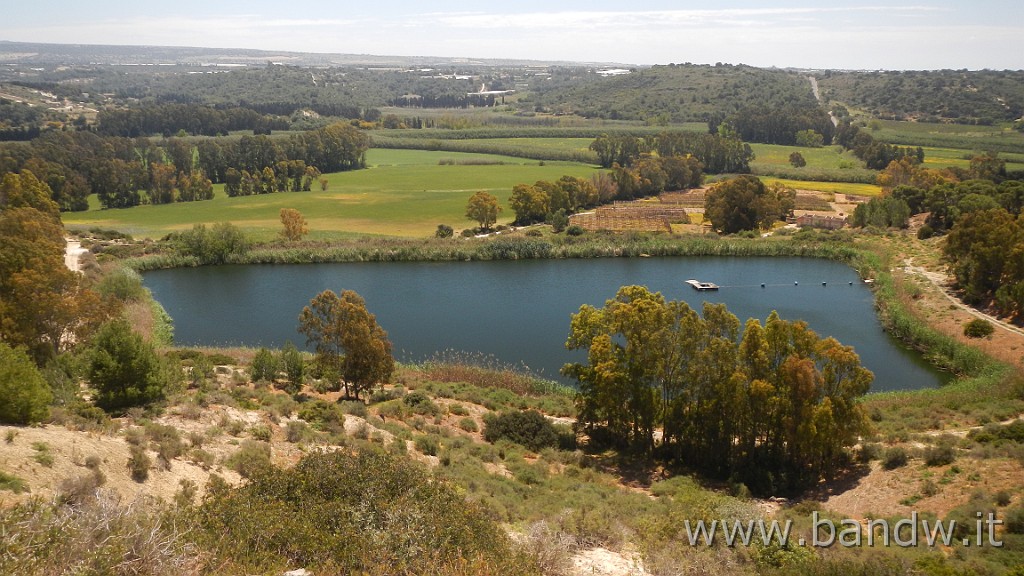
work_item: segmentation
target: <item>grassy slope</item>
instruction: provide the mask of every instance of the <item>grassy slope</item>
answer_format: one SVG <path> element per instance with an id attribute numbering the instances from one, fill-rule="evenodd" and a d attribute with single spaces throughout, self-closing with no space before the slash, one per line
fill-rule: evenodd
<path id="1" fill-rule="evenodd" d="M 441 222 L 459 229 L 473 224 L 464 217 L 466 200 L 477 190 L 486 190 L 497 196 L 504 208 L 498 223 L 511 221 L 513 214 L 506 204 L 514 184 L 555 179 L 567 174 L 585 178 L 595 171 L 593 167 L 577 164 L 548 162 L 543 166 L 528 160 L 487 155 L 407 150 L 372 150 L 368 153 L 369 169 L 328 175 L 329 187 L 326 192 L 282 193 L 249 197 L 228 198 L 219 185 L 212 201 L 156 206 L 143 206 L 120 210 L 96 210 L 63 214 L 64 223 L 71 228 L 104 227 L 118 229 L 140 237 L 158 238 L 170 232 L 190 228 L 193 224 L 232 221 L 258 239 L 272 239 L 280 229 L 279 213 L 282 208 L 296 208 L 306 217 L 313 239 L 337 238 L 353 234 L 381 234 L 419 237 L 431 235 Z M 439 166 L 439 159 L 466 159 L 503 161 L 504 165 L 473 165 Z"/>

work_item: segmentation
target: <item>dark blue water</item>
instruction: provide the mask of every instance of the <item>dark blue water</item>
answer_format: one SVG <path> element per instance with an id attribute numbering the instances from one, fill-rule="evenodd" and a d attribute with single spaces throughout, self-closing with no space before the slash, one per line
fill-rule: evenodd
<path id="1" fill-rule="evenodd" d="M 918 354 L 905 348 L 883 331 L 874 310 L 872 295 L 849 266 L 825 260 L 801 258 L 697 257 L 687 258 L 602 259 L 424 263 L 364 263 L 206 267 L 146 272 L 145 283 L 174 319 L 176 342 L 181 345 L 279 347 L 289 340 L 302 347 L 305 338 L 296 331 L 300 311 L 317 294 L 325 289 L 358 291 L 389 335 L 399 360 L 419 361 L 445 350 L 472 351 L 494 356 L 504 363 L 525 365 L 535 373 L 557 380 L 563 363 L 585 360 L 584 353 L 564 350 L 571 315 L 583 304 L 602 305 L 623 285 L 642 284 L 672 300 L 684 300 L 699 311 L 703 300 L 724 303 L 742 322 L 751 317 L 763 320 L 775 309 L 783 319 L 805 319 L 813 330 L 855 347 L 864 365 L 875 373 L 874 391 L 914 389 L 938 386 L 945 376 L 927 365 Z M 697 292 L 683 282 L 691 278 L 717 283 L 722 287 L 718 292 Z"/>

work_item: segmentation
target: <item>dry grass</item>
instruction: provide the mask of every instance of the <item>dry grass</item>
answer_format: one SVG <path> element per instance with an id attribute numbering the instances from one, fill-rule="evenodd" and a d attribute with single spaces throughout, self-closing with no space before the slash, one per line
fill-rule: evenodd
<path id="1" fill-rule="evenodd" d="M 0 573 L 25 575 L 82 574 L 96 574 L 152 576 L 185 576 L 198 574 L 201 562 L 196 549 L 168 516 L 163 506 L 141 499 L 124 504 L 113 492 L 99 491 L 94 497 L 72 504 L 63 504 L 58 500 L 49 501 L 33 500 L 0 513 L 0 530 L 4 535 L 0 549 Z"/>

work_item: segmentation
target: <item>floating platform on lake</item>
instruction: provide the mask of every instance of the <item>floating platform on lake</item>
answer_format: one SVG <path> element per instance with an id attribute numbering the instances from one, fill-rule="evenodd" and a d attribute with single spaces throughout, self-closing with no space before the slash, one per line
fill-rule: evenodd
<path id="1" fill-rule="evenodd" d="M 693 279 L 684 281 L 688 284 L 692 286 L 695 290 L 700 291 L 716 291 L 720 288 L 718 285 L 710 282 L 703 282 Z"/>

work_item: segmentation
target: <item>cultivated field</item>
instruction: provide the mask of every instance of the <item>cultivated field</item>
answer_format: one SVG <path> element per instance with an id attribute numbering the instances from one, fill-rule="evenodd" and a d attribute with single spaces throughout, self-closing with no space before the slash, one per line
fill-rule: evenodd
<path id="1" fill-rule="evenodd" d="M 190 228 L 194 225 L 231 221 L 256 239 L 270 240 L 282 229 L 278 214 L 282 208 L 298 209 L 308 221 L 311 239 L 327 239 L 359 234 L 422 237 L 432 235 L 438 224 L 447 224 L 458 230 L 476 225 L 464 216 L 467 199 L 476 191 L 485 190 L 497 196 L 504 209 L 498 223 L 509 223 L 515 215 L 506 205 L 513 186 L 519 183 L 532 183 L 538 180 L 556 180 L 564 175 L 587 177 L 597 169 L 581 164 L 551 162 L 544 163 L 516 158 L 476 154 L 411 150 L 390 150 L 372 149 L 367 154 L 369 169 L 328 175 L 328 191 L 295 192 L 230 198 L 223 193 L 223 186 L 215 186 L 216 197 L 209 201 L 109 210 L 92 209 L 88 212 L 64 213 L 63 220 L 70 229 L 97 227 L 121 230 L 136 237 L 159 238 L 171 232 Z M 500 162 L 504 164 L 440 165 L 441 160 L 460 162 Z"/>

